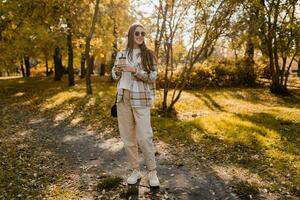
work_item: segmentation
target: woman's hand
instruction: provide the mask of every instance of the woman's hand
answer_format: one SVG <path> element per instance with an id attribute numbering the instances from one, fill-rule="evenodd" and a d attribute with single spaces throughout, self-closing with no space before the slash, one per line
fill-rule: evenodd
<path id="1" fill-rule="evenodd" d="M 126 64 L 121 64 L 123 65 L 118 65 L 116 69 L 118 71 L 130 72 L 135 73 L 136 72 L 136 68 Z"/>

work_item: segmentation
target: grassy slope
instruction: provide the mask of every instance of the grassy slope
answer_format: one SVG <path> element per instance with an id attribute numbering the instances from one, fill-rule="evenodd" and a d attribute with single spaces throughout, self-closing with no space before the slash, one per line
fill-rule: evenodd
<path id="1" fill-rule="evenodd" d="M 259 187 L 263 186 L 269 191 L 290 193 L 294 197 L 299 196 L 300 174 L 299 147 L 300 141 L 299 137 L 300 131 L 300 106 L 299 85 L 293 87 L 294 95 L 289 97 L 278 97 L 269 93 L 268 89 L 264 88 L 247 89 L 243 88 L 217 89 L 206 89 L 184 92 L 180 101 L 176 106 L 176 110 L 180 113 L 190 112 L 195 113 L 201 112 L 201 117 L 183 120 L 163 118 L 157 115 L 154 108 L 152 122 L 156 138 L 172 144 L 187 147 L 194 147 L 192 152 L 186 148 L 196 162 L 206 162 L 213 166 L 221 166 L 225 169 L 238 171 L 248 177 L 252 177 L 251 182 Z M 27 123 L 24 116 L 16 123 L 10 115 L 5 114 L 5 107 L 12 107 L 16 109 L 22 109 L 24 115 L 43 115 L 53 118 L 55 122 L 62 120 L 73 126 L 81 126 L 85 125 L 102 130 L 116 123 L 115 119 L 110 118 L 110 107 L 114 99 L 115 87 L 106 78 L 93 77 L 94 95 L 90 96 L 85 95 L 85 80 L 77 80 L 77 86 L 68 89 L 66 78 L 61 82 L 54 82 L 52 78 L 32 78 L 28 80 L 22 79 L 0 80 L 0 100 L 3 107 L 0 119 L 2 123 L 0 132 L 1 136 L 0 146 L 4 156 L 11 158 L 11 165 L 15 165 L 18 155 L 13 149 L 9 149 L 6 144 L 21 145 L 16 141 L 12 141 L 11 134 L 16 134 L 21 132 L 11 130 L 12 124 Z M 19 177 L 6 177 L 3 172 L 0 178 L 2 182 L 7 178 L 19 180 Z M 157 91 L 157 105 L 161 98 L 161 92 Z M 48 182 L 46 173 L 44 182 Z M 300 82 L 294 80 L 294 85 Z M 25 167 L 20 164 L 20 170 Z M 8 168 L 7 172 L 11 172 Z"/>

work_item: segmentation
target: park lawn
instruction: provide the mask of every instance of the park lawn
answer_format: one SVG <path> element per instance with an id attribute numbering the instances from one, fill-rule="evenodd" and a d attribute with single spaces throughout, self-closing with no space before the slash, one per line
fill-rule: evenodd
<path id="1" fill-rule="evenodd" d="M 170 119 L 154 116 L 154 124 L 156 135 L 162 140 L 169 143 L 175 142 L 181 146 L 190 147 L 191 150 L 186 153 L 201 163 L 208 162 L 217 171 L 228 171 L 226 178 L 230 181 L 245 181 L 254 187 L 270 192 L 276 192 L 295 198 L 300 196 L 299 190 L 300 180 L 300 95 L 299 85 L 300 80 L 293 79 L 293 87 L 292 96 L 284 97 L 276 96 L 270 93 L 268 88 L 237 88 L 203 89 L 184 92 L 181 99 L 175 107 L 178 114 L 184 116 L 179 119 Z M 158 105 L 161 98 L 158 94 Z M 235 180 L 237 176 L 242 176 Z"/>
<path id="2" fill-rule="evenodd" d="M 176 119 L 161 117 L 157 108 L 161 100 L 162 91 L 157 91 L 156 107 L 152 111 L 152 121 L 155 138 L 172 145 L 177 148 L 179 154 L 186 155 L 192 160 L 192 164 L 198 165 L 207 164 L 223 178 L 232 183 L 239 180 L 246 182 L 253 187 L 282 196 L 294 198 L 299 197 L 300 173 L 300 159 L 299 155 L 300 137 L 300 96 L 299 87 L 293 87 L 293 96 L 281 97 L 270 94 L 268 88 L 231 88 L 191 90 L 183 92 L 182 98 L 175 107 L 178 115 L 186 117 Z M 0 173 L 0 183 L 8 179 L 21 182 L 26 185 L 20 177 L 15 177 L 10 169 L 17 168 L 24 173 L 23 178 L 30 176 L 25 172 L 28 167 L 19 159 L 20 153 L 18 148 L 12 148 L 8 147 L 21 145 L 19 137 L 25 137 L 15 124 L 23 124 L 28 123 L 27 116 L 45 116 L 52 119 L 56 123 L 63 121 L 73 127 L 82 126 L 87 126 L 91 129 L 103 131 L 110 127 L 116 127 L 117 120 L 110 117 L 110 108 L 114 100 L 116 87 L 108 78 L 92 77 L 94 95 L 85 95 L 85 80 L 76 79 L 76 86 L 68 88 L 66 76 L 61 82 L 54 82 L 52 77 L 34 77 L 29 79 L 14 79 L 0 80 L 0 100 L 3 107 L 1 117 L 0 144 L 1 156 L 6 159 L 11 167 Z M 45 172 L 39 181 L 46 185 L 56 176 Z M 29 192 L 23 188 L 16 188 L 10 192 L 28 193 L 33 196 L 37 194 L 28 187 Z M 11 115 L 18 115 L 18 110 L 23 110 L 17 122 Z M 23 150 L 21 153 L 25 163 L 29 160 Z M 30 168 L 38 167 L 38 160 Z M 39 160 L 45 158 L 38 155 L 34 158 Z M 299 80 L 294 79 L 293 83 L 299 84 Z M 220 172 L 226 171 L 226 176 Z M 15 110 L 15 113 L 7 113 Z M 31 184 L 39 185 L 35 182 Z"/>

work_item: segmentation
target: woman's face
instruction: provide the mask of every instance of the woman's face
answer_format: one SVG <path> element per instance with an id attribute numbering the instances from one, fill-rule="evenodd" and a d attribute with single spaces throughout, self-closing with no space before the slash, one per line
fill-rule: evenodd
<path id="1" fill-rule="evenodd" d="M 143 28 L 142 27 L 138 27 L 135 29 L 134 36 L 134 43 L 138 45 L 140 45 L 144 42 L 145 32 Z"/>

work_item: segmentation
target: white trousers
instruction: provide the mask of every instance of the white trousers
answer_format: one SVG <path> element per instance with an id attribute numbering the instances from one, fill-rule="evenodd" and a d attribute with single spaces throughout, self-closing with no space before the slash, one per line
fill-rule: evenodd
<path id="1" fill-rule="evenodd" d="M 153 139 L 153 133 L 151 125 L 150 112 L 150 107 L 141 108 L 137 108 L 131 107 L 130 100 L 130 94 L 129 90 L 124 90 L 122 102 L 117 103 L 118 123 L 119 130 L 122 141 L 123 141 L 125 150 L 129 164 L 132 169 L 139 169 L 138 154 L 138 144 L 145 159 L 146 164 L 149 171 L 156 169 L 156 164 L 154 152 Z"/>

